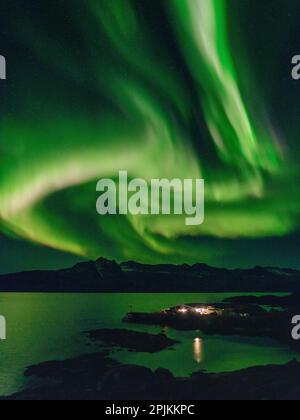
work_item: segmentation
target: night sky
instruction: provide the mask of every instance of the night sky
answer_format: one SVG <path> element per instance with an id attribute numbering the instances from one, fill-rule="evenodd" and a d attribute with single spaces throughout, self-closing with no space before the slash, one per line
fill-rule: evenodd
<path id="1" fill-rule="evenodd" d="M 182 263 L 204 262 L 215 266 L 246 267 L 258 265 L 300 267 L 299 253 L 300 207 L 299 167 L 300 153 L 299 128 L 300 83 L 291 79 L 291 58 L 300 53 L 300 5 L 298 0 L 112 0 L 43 0 L 13 0 L 2 6 L 0 33 L 0 53 L 6 57 L 8 81 L 0 81 L 0 238 L 0 273 L 34 269 L 66 267 L 81 260 L 102 257 L 151 263 L 171 262 Z M 206 182 L 206 218 L 203 226 L 187 227 L 182 216 L 118 216 L 100 217 L 96 212 L 96 183 L 102 177 L 116 178 L 119 170 L 127 170 L 132 178 L 204 178 Z"/>

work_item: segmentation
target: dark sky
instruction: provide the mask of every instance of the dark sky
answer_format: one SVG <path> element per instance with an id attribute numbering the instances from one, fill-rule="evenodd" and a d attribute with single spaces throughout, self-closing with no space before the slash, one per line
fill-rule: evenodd
<path id="1" fill-rule="evenodd" d="M 11 239 L 0 235 L 0 274 L 4 274 L 21 271 L 42 270 L 62 268 L 70 267 L 80 261 L 80 258 L 44 247 L 33 245 L 24 241 Z"/>

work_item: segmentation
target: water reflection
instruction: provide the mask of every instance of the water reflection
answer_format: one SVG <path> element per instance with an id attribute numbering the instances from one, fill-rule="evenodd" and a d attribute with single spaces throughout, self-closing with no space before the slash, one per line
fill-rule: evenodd
<path id="1" fill-rule="evenodd" d="M 203 358 L 203 340 L 199 338 L 196 338 L 194 341 L 193 347 L 194 349 L 194 357 L 195 361 L 199 364 L 202 362 Z"/>

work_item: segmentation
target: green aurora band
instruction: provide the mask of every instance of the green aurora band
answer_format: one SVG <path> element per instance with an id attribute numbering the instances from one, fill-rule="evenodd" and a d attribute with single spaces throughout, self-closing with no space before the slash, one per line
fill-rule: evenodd
<path id="1" fill-rule="evenodd" d="M 0 130 L 0 230 L 5 234 L 88 258 L 106 257 L 121 260 L 135 259 L 143 262 L 210 261 L 216 259 L 216 249 L 204 240 L 208 237 L 228 239 L 278 237 L 295 232 L 299 226 L 300 199 L 297 186 L 298 172 L 289 155 L 287 145 L 275 131 L 263 105 L 264 101 L 244 55 L 232 47 L 233 20 L 228 17 L 234 2 L 223 0 L 158 0 L 154 2 L 123 0 L 74 0 L 63 5 L 51 1 L 51 10 L 35 5 L 30 13 L 23 13 L 22 1 L 16 1 L 14 7 L 8 10 L 8 20 L 23 18 L 14 41 L 21 44 L 29 57 L 21 70 L 13 69 L 14 85 L 5 93 L 8 99 L 1 107 Z M 206 182 L 206 221 L 199 227 L 186 227 L 182 216 L 98 216 L 95 209 L 97 180 L 104 177 L 117 177 L 119 170 L 127 170 L 132 178 L 204 178 Z M 245 79 L 252 89 L 245 89 Z"/>

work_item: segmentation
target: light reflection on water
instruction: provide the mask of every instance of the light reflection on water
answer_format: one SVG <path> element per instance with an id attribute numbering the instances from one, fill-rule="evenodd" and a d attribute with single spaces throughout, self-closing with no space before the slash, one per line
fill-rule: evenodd
<path id="1" fill-rule="evenodd" d="M 194 353 L 194 357 L 195 361 L 199 364 L 202 362 L 203 358 L 203 340 L 199 338 L 195 338 L 193 345 Z"/>

